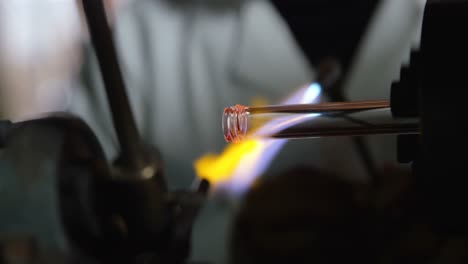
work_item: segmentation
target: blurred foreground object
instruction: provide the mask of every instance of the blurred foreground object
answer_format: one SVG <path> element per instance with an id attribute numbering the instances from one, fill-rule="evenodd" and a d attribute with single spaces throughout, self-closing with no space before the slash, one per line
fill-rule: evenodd
<path id="1" fill-rule="evenodd" d="M 37 246 L 34 239 L 25 237 L 17 236 L 10 237 L 0 237 L 0 262 L 7 264 L 27 264 L 40 263 Z"/>
<path id="2" fill-rule="evenodd" d="M 294 169 L 271 179 L 257 182 L 246 197 L 234 223 L 232 243 L 232 263 L 341 263 L 352 260 L 358 260 L 363 263 L 370 263 L 374 256 L 370 250 L 371 243 L 369 235 L 372 225 L 368 210 L 365 203 L 361 203 L 357 194 L 350 183 L 323 172 L 311 169 Z"/>
<path id="3" fill-rule="evenodd" d="M 385 168 L 379 171 L 383 184 L 379 190 L 371 186 L 356 184 L 340 179 L 335 175 L 314 169 L 298 168 L 280 174 L 273 178 L 258 181 L 246 196 L 234 222 L 231 244 L 231 264 L 268 263 L 324 263 L 333 264 L 355 261 L 372 264 L 385 263 L 410 263 L 425 264 L 448 263 L 460 264 L 468 262 L 468 238 L 461 236 L 445 236 L 438 233 L 437 227 L 431 224 L 431 220 L 421 216 L 411 208 L 411 190 L 414 186 L 414 180 L 407 171 Z"/>

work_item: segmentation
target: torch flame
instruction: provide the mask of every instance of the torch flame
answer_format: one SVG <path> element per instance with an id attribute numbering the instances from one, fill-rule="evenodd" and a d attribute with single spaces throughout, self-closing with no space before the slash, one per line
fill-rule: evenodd
<path id="1" fill-rule="evenodd" d="M 208 154 L 194 162 L 195 171 L 198 177 L 208 180 L 214 187 L 225 186 L 227 190 L 237 193 L 241 193 L 247 190 L 254 181 L 258 177 L 266 170 L 273 159 L 287 141 L 284 139 L 261 139 L 253 137 L 236 144 L 229 144 L 220 155 Z M 297 91 L 282 103 L 283 105 L 292 104 L 309 104 L 317 101 L 321 92 L 321 86 L 317 83 L 312 83 L 311 85 L 303 87 Z M 308 114 L 292 119 L 274 119 L 256 130 L 253 135 L 260 135 L 265 131 L 281 130 L 293 125 L 317 116 L 319 114 Z"/>
<path id="2" fill-rule="evenodd" d="M 230 179 L 233 173 L 240 162 L 244 154 L 254 152 L 259 149 L 261 144 L 256 140 L 246 140 L 236 144 L 229 144 L 220 155 L 210 154 L 205 155 L 195 161 L 194 166 L 198 177 L 208 180 L 212 184 L 217 185 L 215 184 L 223 183 Z"/>

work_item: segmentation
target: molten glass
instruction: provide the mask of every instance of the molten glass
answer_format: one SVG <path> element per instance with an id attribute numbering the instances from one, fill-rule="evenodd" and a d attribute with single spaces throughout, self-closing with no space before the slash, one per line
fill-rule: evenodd
<path id="1" fill-rule="evenodd" d="M 247 111 L 249 108 L 238 104 L 232 107 L 225 108 L 223 115 L 223 119 L 222 126 L 225 139 L 228 142 L 235 142 L 235 143 L 239 142 L 245 138 L 249 125 L 248 118 L 249 114 Z"/>

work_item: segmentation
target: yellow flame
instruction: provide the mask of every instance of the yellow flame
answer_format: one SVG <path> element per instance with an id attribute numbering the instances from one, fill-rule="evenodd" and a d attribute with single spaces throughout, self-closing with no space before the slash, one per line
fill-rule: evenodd
<path id="1" fill-rule="evenodd" d="M 260 142 L 253 140 L 247 140 L 237 144 L 229 144 L 225 149 L 220 155 L 208 154 L 195 161 L 194 165 L 197 176 L 204 179 L 208 180 L 211 184 L 215 185 L 229 180 L 239 163 L 242 158 L 245 154 L 256 150 L 261 146 Z"/>

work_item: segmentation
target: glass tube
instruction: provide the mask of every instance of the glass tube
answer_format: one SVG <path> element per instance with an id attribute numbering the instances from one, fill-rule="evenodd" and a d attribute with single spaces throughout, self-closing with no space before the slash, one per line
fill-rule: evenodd
<path id="1" fill-rule="evenodd" d="M 227 142 L 239 142 L 248 137 L 275 138 L 303 138 L 337 136 L 352 136 L 378 134 L 419 134 L 419 118 L 396 118 L 392 115 L 388 101 L 362 101 L 353 102 L 318 104 L 289 105 L 258 107 L 250 107 L 239 105 L 224 109 L 222 123 L 224 136 Z"/>

